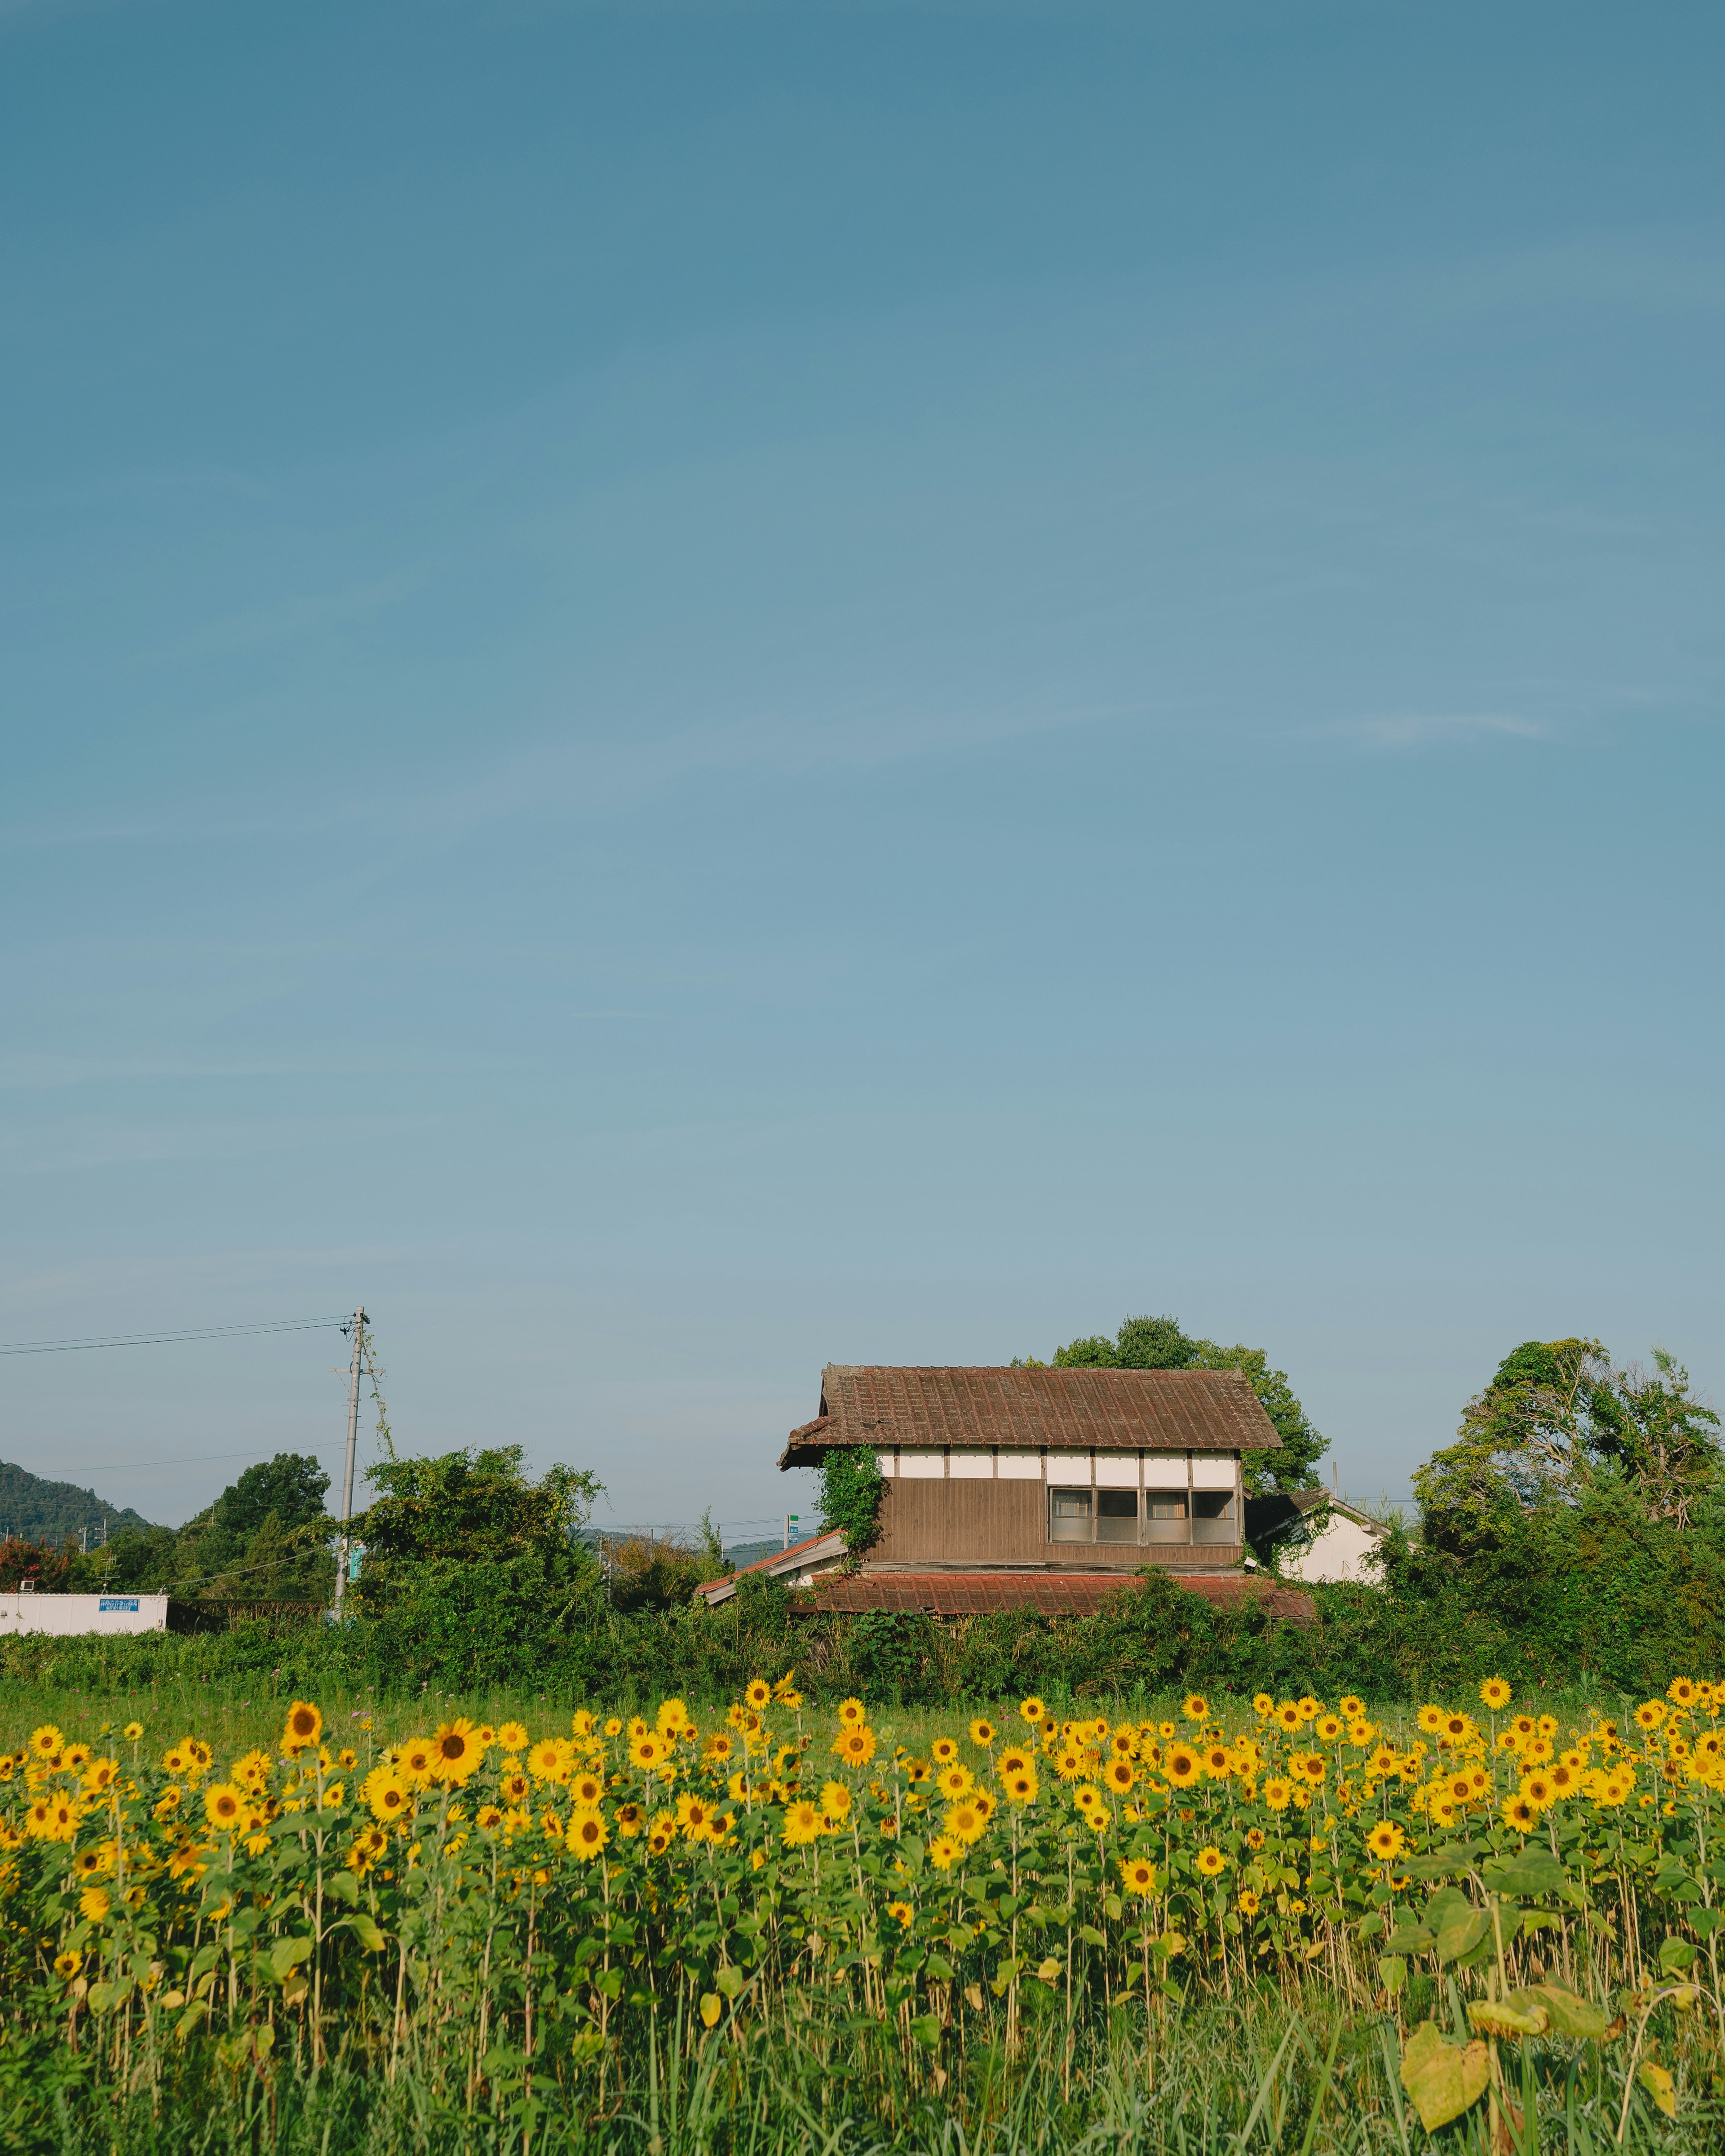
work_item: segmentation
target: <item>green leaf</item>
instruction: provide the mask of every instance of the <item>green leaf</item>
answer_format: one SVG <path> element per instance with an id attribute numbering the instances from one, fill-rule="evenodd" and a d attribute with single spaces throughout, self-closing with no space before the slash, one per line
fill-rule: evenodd
<path id="1" fill-rule="evenodd" d="M 1491 1917 L 1486 1911 L 1471 1909 L 1465 1916 L 1453 1917 L 1437 1934 L 1436 1950 L 1440 1962 L 1446 1965 L 1473 1953 L 1491 1934 Z"/>
<path id="2" fill-rule="evenodd" d="M 1464 2047 L 1447 2042 L 1440 2035 L 1434 2022 L 1423 2022 L 1404 2049 L 1399 2076 L 1428 2133 L 1435 2133 L 1460 2117 L 1485 2092 L 1489 2077 L 1489 2059 L 1486 2044 L 1476 2040 Z"/>
<path id="3" fill-rule="evenodd" d="M 1669 1936 L 1661 1943 L 1659 1953 L 1659 1967 L 1664 1974 L 1681 1974 L 1688 1970 L 1696 1958 L 1697 1948 L 1692 1942 L 1676 1936 Z"/>
<path id="4" fill-rule="evenodd" d="M 360 1896 L 360 1885 L 356 1874 L 344 1870 L 326 1876 L 324 1884 L 326 1897 L 339 1901 L 350 1908 L 357 1907 Z"/>
<path id="5" fill-rule="evenodd" d="M 221 1941 L 215 1941 L 202 1948 L 194 1958 L 188 1973 L 188 1981 L 193 1984 L 206 1973 L 214 1968 L 222 1957 L 224 1950 Z"/>
<path id="6" fill-rule="evenodd" d="M 1386 1951 L 1392 1954 L 1402 1956 L 1428 1951 L 1436 1943 L 1436 1934 L 1427 1928 L 1419 1925 L 1403 1925 L 1392 1933 L 1385 1943 Z"/>
<path id="7" fill-rule="evenodd" d="M 387 1943 L 385 1937 L 371 1916 L 364 1912 L 360 1912 L 340 1922 L 353 1933 L 365 1949 L 370 1952 L 382 1951 Z"/>
<path id="8" fill-rule="evenodd" d="M 1399 1955 L 1387 1954 L 1378 1960 L 1377 1968 L 1381 1986 L 1392 1997 L 1398 1995 L 1404 1986 L 1407 1971 L 1407 1962 Z"/>
<path id="9" fill-rule="evenodd" d="M 1594 2041 L 1603 2041 L 1609 2024 L 1605 2011 L 1561 1984 L 1548 1982 L 1512 1993 L 1511 1997 L 1517 2005 L 1537 2001 L 1548 2015 L 1551 2031 L 1558 2034 Z"/>
<path id="10" fill-rule="evenodd" d="M 732 1965 L 726 1965 L 716 1971 L 715 1980 L 716 1989 L 728 1999 L 735 1999 L 745 1988 L 747 1979 L 743 1972 Z"/>
<path id="11" fill-rule="evenodd" d="M 285 1983 L 297 1965 L 311 1957 L 315 1950 L 315 1941 L 309 1936 L 285 1937 L 276 1941 L 270 1953 L 270 1964 L 277 1983 Z"/>
<path id="12" fill-rule="evenodd" d="M 1418 1880 L 1427 1881 L 1454 1876 L 1466 1871 L 1473 1856 L 1477 1853 L 1476 1844 L 1455 1842 L 1415 1856 L 1405 1857 L 1399 1861 L 1398 1868 L 1402 1874 Z"/>
<path id="13" fill-rule="evenodd" d="M 1101 1948 L 1106 1946 L 1106 1934 L 1093 1926 L 1080 1926 L 1078 1935 L 1081 1940 L 1093 1947 Z"/>
<path id="14" fill-rule="evenodd" d="M 938 1981 L 949 1982 L 952 1980 L 954 1974 L 953 1965 L 944 1957 L 937 1953 L 930 1953 L 927 1964 L 927 1974 Z"/>
<path id="15" fill-rule="evenodd" d="M 1509 1861 L 1488 1861 L 1483 1869 L 1488 1884 L 1500 1897 L 1538 1900 L 1562 1892 L 1568 1880 L 1565 1867 L 1547 1851 L 1527 1848 Z"/>
<path id="16" fill-rule="evenodd" d="M 131 1989 L 131 1979 L 127 1978 L 117 1982 L 99 1982 L 90 1985 L 86 1995 L 86 2005 L 92 2012 L 102 2015 L 112 2010 L 128 1996 Z"/>
<path id="17" fill-rule="evenodd" d="M 911 2032 L 914 2040 L 932 2052 L 938 2048 L 941 2035 L 941 2024 L 938 2017 L 931 2014 L 913 2018 L 910 2024 Z"/>

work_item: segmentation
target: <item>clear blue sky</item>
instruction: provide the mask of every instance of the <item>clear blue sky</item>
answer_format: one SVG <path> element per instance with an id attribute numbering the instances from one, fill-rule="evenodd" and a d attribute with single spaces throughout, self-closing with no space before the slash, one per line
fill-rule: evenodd
<path id="1" fill-rule="evenodd" d="M 507 1441 L 600 1471 L 619 1519 L 755 1518 L 809 1500 L 773 1463 L 828 1361 L 997 1362 L 1148 1312 L 1269 1348 L 1333 1444 L 1345 1489 L 1396 1491 L 1515 1342 L 1584 1331 L 1627 1358 L 1661 1342 L 1722 1386 L 1720 903 L 1725 18 L 1714 6 L 1015 5 L 80 4 L 0 5 L 0 684 L 5 732 L 0 1340 L 373 1310 L 404 1445 Z M 0 1454 L 176 1521 L 278 1446 L 339 1455 L 343 1342 L 331 1337 L 0 1361 Z"/>

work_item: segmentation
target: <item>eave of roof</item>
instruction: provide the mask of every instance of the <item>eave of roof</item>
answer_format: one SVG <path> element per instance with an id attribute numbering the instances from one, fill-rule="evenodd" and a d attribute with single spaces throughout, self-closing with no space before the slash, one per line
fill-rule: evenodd
<path id="1" fill-rule="evenodd" d="M 882 1451 L 921 1446 L 1001 1446 L 1060 1450 L 1177 1451 L 1257 1451 L 1279 1449 L 1280 1439 L 1245 1376 L 1237 1370 L 1131 1371 L 1111 1369 L 1033 1369 L 1004 1367 L 829 1366 L 823 1374 L 821 1413 L 790 1433 L 779 1467 L 817 1465 L 824 1451 L 835 1446 L 869 1446 Z"/>
<path id="2" fill-rule="evenodd" d="M 793 1614 L 807 1616 L 889 1610 L 946 1618 L 985 1614 L 1004 1610 L 1029 1609 L 1047 1616 L 1093 1615 L 1114 1595 L 1134 1587 L 1135 1581 L 1088 1573 L 983 1571 L 973 1572 L 874 1573 L 834 1576 L 794 1595 Z M 1181 1577 L 1178 1584 L 1216 1604 L 1230 1606 L 1250 1598 L 1271 1615 L 1304 1624 L 1315 1620 L 1315 1605 L 1310 1595 L 1250 1574 Z"/>

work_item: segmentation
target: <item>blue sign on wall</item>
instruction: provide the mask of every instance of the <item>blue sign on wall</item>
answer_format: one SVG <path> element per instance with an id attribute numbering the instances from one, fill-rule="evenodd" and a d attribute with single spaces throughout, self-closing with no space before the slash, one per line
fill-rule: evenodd
<path id="1" fill-rule="evenodd" d="M 99 1613 L 119 1612 L 137 1614 L 140 1609 L 139 1599 L 134 1599 L 103 1597 L 99 1599 Z"/>

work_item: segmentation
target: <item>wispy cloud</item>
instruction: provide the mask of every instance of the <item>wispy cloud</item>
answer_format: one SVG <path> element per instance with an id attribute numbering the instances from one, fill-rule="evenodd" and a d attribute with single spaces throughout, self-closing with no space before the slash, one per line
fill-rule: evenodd
<path id="1" fill-rule="evenodd" d="M 1365 745 L 1388 749 L 1409 750 L 1468 743 L 1488 737 L 1506 736 L 1532 739 L 1547 738 L 1549 730 L 1543 722 L 1507 713 L 1399 713 L 1370 716 L 1342 723 L 1328 731 L 1350 736 Z"/>

